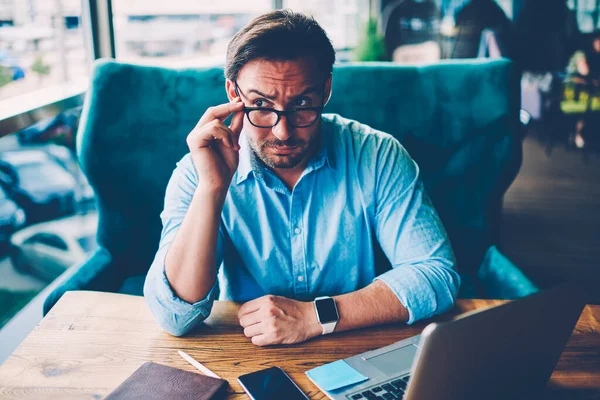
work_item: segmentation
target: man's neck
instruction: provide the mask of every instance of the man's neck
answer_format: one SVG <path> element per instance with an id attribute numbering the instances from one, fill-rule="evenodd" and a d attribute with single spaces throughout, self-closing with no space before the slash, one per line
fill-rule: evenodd
<path id="1" fill-rule="evenodd" d="M 309 158 L 300 165 L 294 168 L 288 169 L 283 169 L 269 168 L 285 185 L 288 189 L 291 192 L 300 178 L 302 174 L 307 167 Z"/>

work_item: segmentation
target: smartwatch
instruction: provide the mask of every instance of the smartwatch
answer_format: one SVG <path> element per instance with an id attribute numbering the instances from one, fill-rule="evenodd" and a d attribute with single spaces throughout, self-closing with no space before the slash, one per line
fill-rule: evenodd
<path id="1" fill-rule="evenodd" d="M 336 304 L 334 299 L 328 296 L 319 297 L 314 300 L 314 305 L 317 317 L 319 323 L 322 327 L 323 331 L 323 335 L 332 333 L 334 330 L 339 320 L 339 316 Z"/>

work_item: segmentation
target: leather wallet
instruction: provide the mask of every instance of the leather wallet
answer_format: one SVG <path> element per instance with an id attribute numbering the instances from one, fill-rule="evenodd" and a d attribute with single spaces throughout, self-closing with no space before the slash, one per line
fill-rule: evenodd
<path id="1" fill-rule="evenodd" d="M 226 394 L 227 381 L 151 362 L 147 362 L 140 367 L 108 396 L 105 400 L 130 399 L 161 400 L 165 399 L 178 400 L 204 400 L 223 399 Z"/>

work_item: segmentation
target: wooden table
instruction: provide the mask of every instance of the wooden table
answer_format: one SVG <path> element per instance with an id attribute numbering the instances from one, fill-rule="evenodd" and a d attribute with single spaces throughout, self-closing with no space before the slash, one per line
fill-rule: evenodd
<path id="1" fill-rule="evenodd" d="M 380 347 L 420 333 L 429 320 L 410 326 L 399 324 L 339 333 L 315 339 L 301 345 L 257 348 L 245 337 L 236 319 L 237 305 L 231 302 L 215 302 L 211 318 L 185 338 L 173 337 L 161 330 L 141 297 L 95 292 L 68 292 L 0 368 L 0 398 L 62 399 L 79 398 L 100 399 L 109 393 L 146 361 L 152 361 L 195 372 L 194 368 L 178 356 L 177 350 L 183 350 L 229 381 L 230 399 L 247 399 L 237 381 L 239 375 L 271 366 L 281 366 L 309 397 L 316 399 L 326 398 L 304 375 L 304 371 L 320 365 Z M 600 306 L 587 306 L 584 311 L 553 375 L 548 390 L 548 399 L 600 399 Z M 459 313 L 501 303 L 501 301 L 475 300 L 460 300 L 455 310 L 438 319 L 447 319 Z"/>

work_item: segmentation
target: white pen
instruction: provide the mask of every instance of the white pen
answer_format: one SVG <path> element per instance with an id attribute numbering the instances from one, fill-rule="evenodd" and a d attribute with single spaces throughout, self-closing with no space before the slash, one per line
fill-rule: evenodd
<path id="1" fill-rule="evenodd" d="M 200 371 L 201 372 L 206 375 L 214 378 L 221 379 L 219 376 L 203 365 L 190 356 L 184 352 L 182 351 L 178 351 L 179 355 L 185 360 Z"/>

